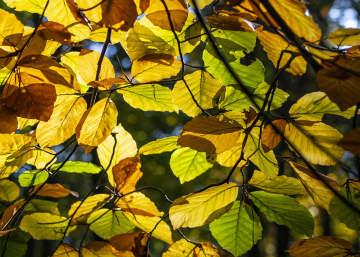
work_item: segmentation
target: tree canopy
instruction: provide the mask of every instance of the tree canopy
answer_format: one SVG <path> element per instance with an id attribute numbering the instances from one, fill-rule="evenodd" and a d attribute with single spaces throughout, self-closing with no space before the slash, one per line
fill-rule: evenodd
<path id="1" fill-rule="evenodd" d="M 161 256 L 241 256 L 260 243 L 269 222 L 274 222 L 291 230 L 297 240 L 286 249 L 291 256 L 349 256 L 360 255 L 351 245 L 360 231 L 360 128 L 356 120 L 360 103 L 360 29 L 353 28 L 339 29 L 325 36 L 301 0 L 97 0 L 4 0 L 7 6 L 17 11 L 37 14 L 35 26 L 26 26 L 11 12 L 0 8 L 0 82 L 0 253 L 4 256 L 25 256 L 28 247 L 38 240 L 50 240 L 57 245 L 51 251 L 51 256 L 149 256 L 154 238 L 166 246 Z M 162 112 L 169 117 L 186 117 L 168 123 L 172 134 L 164 133 L 153 141 L 139 145 L 122 117 L 130 107 L 146 113 Z M 330 214 L 349 231 L 354 231 L 354 237 L 336 237 L 322 232 L 314 210 Z M 152 177 L 151 183 L 142 182 L 142 167 L 159 153 L 170 168 L 165 174 L 166 180 L 161 182 L 154 171 L 148 171 Z M 114 68 L 115 63 L 107 54 L 112 44 L 121 47 L 131 61 L 131 71 Z M 303 92 L 301 82 L 280 86 L 287 78 L 307 77 L 310 72 L 314 90 Z M 186 233 L 198 227 L 211 232 L 211 237 L 203 241 L 193 240 Z M 200 178 L 213 177 L 210 184 L 207 179 L 183 193 L 180 188 Z M 161 184 L 168 183 L 174 192 L 182 192 L 173 199 Z M 76 155 L 79 151 L 97 158 L 89 162 Z M 97 41 L 101 47 L 97 50 L 87 47 Z M 87 191 L 85 182 L 90 179 L 95 181 Z M 63 178 L 72 179 L 76 186 L 64 182 Z M 150 191 L 159 196 L 153 201 Z"/>

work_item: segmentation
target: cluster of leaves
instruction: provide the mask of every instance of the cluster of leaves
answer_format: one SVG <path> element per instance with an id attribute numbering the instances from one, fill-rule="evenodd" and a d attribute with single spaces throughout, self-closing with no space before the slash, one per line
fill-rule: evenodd
<path id="1" fill-rule="evenodd" d="M 346 149 L 359 157 L 360 128 L 355 128 L 343 137 L 336 129 L 322 122 L 324 114 L 330 114 L 355 119 L 360 101 L 360 29 L 344 29 L 336 31 L 326 38 L 339 47 L 335 50 L 321 47 L 321 32 L 301 0 L 253 0 L 229 1 L 220 8 L 210 0 L 111 0 L 100 1 L 22 0 L 3 0 L 9 7 L 42 15 L 35 28 L 25 26 L 12 14 L 0 9 L 0 65 L 2 77 L 0 115 L 0 200 L 4 207 L 0 222 L 0 235 L 7 238 L 1 253 L 20 256 L 18 245 L 11 240 L 12 231 L 19 229 L 30 234 L 35 240 L 61 240 L 52 256 L 148 256 L 150 237 L 155 237 L 171 245 L 163 256 L 207 256 L 243 255 L 262 238 L 262 227 L 258 213 L 263 212 L 268 219 L 308 237 L 313 235 L 314 221 L 309 211 L 291 196 L 307 194 L 319 205 L 350 228 L 360 232 L 359 175 L 350 170 L 349 178 L 344 185 L 316 171 L 315 165 L 331 166 L 339 163 Z M 152 185 L 146 188 L 160 191 L 171 205 L 167 215 L 159 211 L 153 202 L 141 192 L 144 188 L 136 188 L 137 181 L 142 177 L 140 156 L 173 151 L 169 162 L 174 174 L 183 183 L 192 180 L 212 167 L 215 162 L 231 169 L 226 179 L 172 201 L 158 188 Z M 117 122 L 118 112 L 110 97 L 117 92 L 122 94 L 127 103 L 144 111 L 183 112 L 194 119 L 185 124 L 179 136 L 165 137 L 138 148 L 131 135 Z M 66 216 L 61 216 L 57 202 L 45 200 L 40 196 L 55 198 L 78 194 L 58 184 L 49 184 L 55 174 L 76 173 L 101 174 L 87 197 L 71 205 Z M 289 94 L 277 88 L 278 77 L 286 71 L 294 75 L 304 75 L 308 63 L 315 72 L 320 91 L 303 95 L 285 115 L 275 116 L 272 111 L 283 106 Z M 289 251 L 292 256 L 354 256 L 349 242 L 331 237 L 320 236 L 295 242 Z M 113 65 L 105 55 L 109 43 L 120 43 L 132 61 L 131 77 L 116 78 Z M 277 70 L 270 84 L 265 83 L 263 63 L 257 59 L 247 66 L 242 60 L 255 48 L 257 38 Z M 222 248 L 217 248 L 208 242 L 199 243 L 188 240 L 179 229 L 186 227 L 194 228 L 210 223 L 210 231 Z M 79 146 L 88 154 L 96 148 L 102 168 L 93 164 L 68 160 Z M 306 166 L 290 161 L 292 156 L 278 157 L 272 150 L 283 140 Z M 192 53 L 199 44 L 206 44 L 202 54 L 204 67 L 195 67 L 186 62 L 184 55 Z M 29 188 L 27 198 L 19 200 L 20 187 L 7 178 L 27 163 L 35 168 L 22 173 L 17 180 L 22 188 Z M 66 237 L 80 226 L 88 226 L 79 246 L 64 243 Z M 71 51 L 72 47 L 82 47 L 85 39 L 104 43 L 101 53 L 86 49 Z M 279 176 L 279 161 L 288 163 L 298 178 Z M 89 229 L 105 240 L 82 245 Z M 106 177 L 112 188 L 107 194 L 95 192 Z M 250 180 L 246 179 L 244 170 L 250 162 L 257 167 Z M 74 147 L 63 163 L 56 163 L 56 157 L 70 147 Z M 230 181 L 238 166 L 243 177 L 241 184 Z M 215 11 L 205 18 L 199 10 L 207 7 Z M 172 233 L 176 230 L 184 237 L 174 243 Z M 49 148 L 65 143 L 61 151 L 56 152 Z M 27 133 L 16 133 L 29 126 L 35 129 Z M 67 48 L 58 55 L 53 55 L 63 44 Z M 97 96 L 99 91 L 109 93 L 102 100 Z M 169 82 L 176 82 L 172 89 L 167 86 Z M 90 102 L 83 98 L 91 94 Z M 185 68 L 193 70 L 186 75 Z M 165 220 L 170 219 L 171 227 Z"/>

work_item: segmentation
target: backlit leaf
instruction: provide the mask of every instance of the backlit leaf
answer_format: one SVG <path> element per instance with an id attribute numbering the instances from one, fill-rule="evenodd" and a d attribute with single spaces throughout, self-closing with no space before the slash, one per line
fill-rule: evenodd
<path id="1" fill-rule="evenodd" d="M 24 203 L 23 200 L 15 205 L 11 205 L 8 207 L 6 209 L 2 215 L 1 219 L 0 220 L 0 230 L 3 231 L 3 230 L 9 223 L 16 213 L 17 213 Z M 8 232 L 10 232 L 9 230 Z"/>
<path id="2" fill-rule="evenodd" d="M 269 152 L 269 151 L 274 149 L 282 140 L 284 132 L 285 132 L 285 128 L 287 124 L 286 120 L 280 119 L 279 119 L 272 122 L 266 126 L 262 133 L 261 138 L 261 143 L 264 150 L 264 152 Z M 278 130 L 280 133 L 276 132 Z M 277 130 L 274 129 L 276 128 Z"/>
<path id="3" fill-rule="evenodd" d="M 87 49 L 82 49 L 79 56 L 78 57 L 78 70 L 79 74 L 86 84 L 92 81 L 97 80 L 96 75 L 98 67 L 98 62 L 100 58 L 101 54 L 95 51 L 94 51 Z M 101 69 L 99 80 L 102 80 L 108 78 L 115 78 L 114 69 L 110 61 L 107 57 L 104 57 L 102 64 Z"/>
<path id="4" fill-rule="evenodd" d="M 115 256 L 112 252 L 110 248 L 110 244 L 108 242 L 100 241 L 94 241 L 89 243 L 83 248 L 82 252 L 82 256 L 85 257 L 100 257 L 98 256 L 107 257 L 113 257 Z"/>
<path id="5" fill-rule="evenodd" d="M 272 193 L 276 193 L 289 195 L 306 194 L 306 191 L 304 187 L 301 183 L 301 180 L 283 175 L 282 176 L 278 176 L 272 179 L 268 179 L 264 173 L 259 171 L 255 170 L 251 179 L 248 183 L 249 184 L 268 192 Z"/>
<path id="6" fill-rule="evenodd" d="M 112 168 L 122 160 L 128 157 L 132 157 L 136 155 L 137 151 L 137 146 L 130 133 L 129 133 L 123 128 L 121 124 L 120 124 L 114 128 L 112 132 L 115 136 L 110 136 L 106 138 L 106 140 L 99 145 L 97 151 L 98 157 L 99 155 L 100 162 L 104 169 L 108 168 L 107 172 L 109 181 L 115 187 L 115 183 L 113 177 Z M 111 158 L 113 151 L 115 151 L 112 160 Z"/>
<path id="7" fill-rule="evenodd" d="M 121 257 L 124 256 L 128 257 L 133 257 L 144 256 L 146 253 L 146 249 L 147 241 L 149 240 L 147 235 L 143 232 L 134 232 L 130 233 L 118 235 L 114 237 L 109 240 L 111 252 L 113 253 L 113 256 L 117 256 Z"/>
<path id="8" fill-rule="evenodd" d="M 18 127 L 18 122 L 16 114 L 16 111 L 1 104 L 0 107 L 0 134 L 9 133 L 15 132 Z"/>
<path id="9" fill-rule="evenodd" d="M 112 130 L 116 127 L 117 121 L 118 112 L 115 105 L 110 98 L 104 98 L 96 103 L 90 110 L 85 119 L 84 124 L 79 123 L 78 126 L 81 125 L 81 129 L 76 128 L 76 137 L 79 143 L 85 151 L 87 155 L 97 146 L 101 144 L 111 134 Z"/>
<path id="10" fill-rule="evenodd" d="M 360 128 L 355 128 L 355 129 L 346 134 L 338 143 L 338 145 L 342 147 L 344 149 L 358 156 L 360 156 Z"/>
<path id="11" fill-rule="evenodd" d="M 54 109 L 53 114 L 50 119 L 46 122 L 41 122 L 38 124 L 36 137 L 39 143 L 42 147 L 48 147 L 60 144 L 70 137 L 75 133 L 76 127 L 87 108 L 87 104 L 83 97 L 61 97 L 60 98 L 55 105 Z"/>
<path id="12" fill-rule="evenodd" d="M 167 111 L 171 112 L 176 111 L 177 113 L 177 108 L 174 104 L 172 100 L 171 91 L 169 88 L 156 84 L 144 84 L 140 85 L 124 87 L 116 91 L 123 94 L 125 101 L 133 107 L 138 108 L 144 111 Z"/>
<path id="13" fill-rule="evenodd" d="M 318 236 L 312 238 L 299 240 L 294 243 L 287 252 L 288 252 L 294 257 L 301 257 L 305 256 L 314 257 L 328 257 L 326 256 L 341 257 L 352 256 L 351 251 L 351 244 L 347 241 L 343 239 L 335 238 L 331 236 Z"/>
<path id="14" fill-rule="evenodd" d="M 210 224 L 210 228 L 211 232 L 220 245 L 225 249 L 229 251 L 235 255 L 233 256 L 238 256 L 243 254 L 250 250 L 262 236 L 262 227 L 259 218 L 253 209 L 248 205 L 242 204 L 236 200 L 231 210 Z"/>
<path id="15" fill-rule="evenodd" d="M 344 117 L 348 119 L 354 116 L 355 111 L 355 107 L 350 108 L 345 111 L 341 111 L 338 106 L 327 97 L 325 93 L 321 92 L 314 92 L 305 95 L 298 100 L 290 109 L 289 114 L 293 117 L 299 120 L 321 121 L 324 115 L 325 114 L 329 114 L 338 115 Z"/>
<path id="16" fill-rule="evenodd" d="M 53 254 L 52 257 L 78 257 L 79 255 L 79 254 L 78 250 L 72 247 L 67 244 L 61 244 L 56 250 Z"/>
<path id="17" fill-rule="evenodd" d="M 192 120 L 186 124 L 183 128 L 184 132 L 179 135 L 178 144 L 184 147 L 189 147 L 200 152 L 215 153 L 221 153 L 233 147 L 236 143 L 240 135 L 243 128 L 237 121 L 231 120 L 224 116 L 220 117 L 211 116 L 209 117 L 197 117 Z"/>
<path id="18" fill-rule="evenodd" d="M 173 1 L 168 0 L 164 1 L 169 12 L 168 14 L 161 0 L 151 0 L 149 8 L 145 12 L 146 16 L 154 25 L 158 26 L 163 29 L 171 30 L 169 19 L 170 19 L 173 25 L 175 31 L 181 31 L 187 19 L 188 11 L 184 0 L 171 0 Z"/>
<path id="19" fill-rule="evenodd" d="M 287 141 L 308 161 L 314 164 L 327 165 L 335 165 L 340 159 L 345 151 L 341 147 L 337 146 L 337 142 L 342 138 L 342 135 L 335 129 L 325 124 L 320 122 L 316 123 L 307 121 L 297 121 L 288 123 L 285 129 L 285 133 L 284 135 Z"/>
<path id="20" fill-rule="evenodd" d="M 169 151 L 172 151 L 180 147 L 177 143 L 178 137 L 174 136 L 169 136 L 171 137 L 167 137 L 150 142 L 139 149 L 139 154 L 149 155 L 150 154 L 158 154 Z"/>
<path id="21" fill-rule="evenodd" d="M 183 148 L 175 150 L 171 156 L 170 162 L 170 166 L 175 176 L 179 178 L 182 185 L 185 182 L 190 181 L 200 175 L 213 166 L 212 164 L 207 161 L 206 157 L 206 153 L 193 150 L 187 147 Z"/>
<path id="22" fill-rule="evenodd" d="M 100 237 L 107 240 L 119 234 L 127 233 L 134 229 L 135 227 L 122 213 L 121 211 L 115 211 L 107 209 L 101 209 L 92 213 L 88 219 L 87 218 L 87 223 L 91 224 L 90 229 Z"/>
<path id="23" fill-rule="evenodd" d="M 143 194 L 140 192 L 135 192 L 122 197 L 121 198 L 120 200 L 116 202 L 116 206 L 121 208 L 122 211 L 125 212 L 136 214 L 144 216 L 163 216 L 164 212 L 159 212 L 157 208 L 153 202 Z"/>
<path id="24" fill-rule="evenodd" d="M 132 67 L 132 75 L 134 79 L 142 83 L 160 81 L 163 79 L 169 78 L 178 74 L 182 65 L 180 60 L 177 60 L 174 56 L 167 54 L 163 54 L 150 54 L 138 59 L 133 62 Z"/>
<path id="25" fill-rule="evenodd" d="M 194 117 L 201 113 L 203 111 L 196 105 L 195 100 L 204 110 L 212 108 L 217 105 L 215 98 L 221 97 L 223 100 L 223 94 L 222 85 L 217 80 L 213 79 L 209 73 L 200 70 L 184 76 L 185 83 L 184 81 L 179 81 L 176 83 L 172 92 L 173 100 L 177 107 L 189 116 Z"/>
<path id="26" fill-rule="evenodd" d="M 147 233 L 149 233 L 153 230 L 152 236 L 153 236 L 169 244 L 173 243 L 172 237 L 172 233 L 168 224 L 162 220 L 161 219 L 160 217 L 154 216 L 153 217 L 145 216 L 134 214 L 127 212 L 122 213 L 137 227 Z"/>
<path id="27" fill-rule="evenodd" d="M 349 228 L 354 229 L 359 233 L 360 231 L 360 205 L 359 194 L 356 193 L 353 187 L 346 185 L 341 188 L 341 194 L 343 198 L 340 198 L 337 194 L 332 198 L 329 205 L 329 211 L 333 216 L 337 218 Z"/>
<path id="28" fill-rule="evenodd" d="M 95 194 L 97 195 L 90 196 L 83 201 L 84 202 L 78 201 L 71 205 L 71 207 L 68 213 L 69 216 L 75 215 L 73 217 L 73 221 L 81 221 L 86 219 L 95 211 L 99 209 L 107 203 L 111 198 L 112 197 L 107 194 Z"/>
<path id="29" fill-rule="evenodd" d="M 299 178 L 304 187 L 308 193 L 312 198 L 314 202 L 323 208 L 329 211 L 329 204 L 331 200 L 335 195 L 333 191 L 329 187 L 333 188 L 336 191 L 340 191 L 340 187 L 337 181 L 330 178 L 320 173 L 315 173 L 309 169 L 305 167 L 293 162 L 289 162 L 290 165 Z"/>
<path id="30" fill-rule="evenodd" d="M 44 169 L 50 165 L 56 162 L 57 159 L 56 158 L 55 151 L 52 150 L 47 148 L 48 149 L 37 149 L 33 150 L 33 155 L 28 161 L 27 159 L 27 164 L 33 165 L 34 166 L 38 169 Z"/>
<path id="31" fill-rule="evenodd" d="M 288 196 L 279 194 L 273 194 L 261 191 L 255 191 L 257 192 L 252 192 L 249 196 L 255 206 L 256 206 L 272 220 L 280 225 L 285 225 L 290 228 L 294 229 L 297 232 L 311 237 L 314 229 L 314 221 L 309 211 L 305 207 L 301 205 L 292 198 Z"/>
<path id="32" fill-rule="evenodd" d="M 219 186 L 215 186 L 198 193 L 193 193 L 179 198 L 174 201 L 170 208 L 169 214 L 173 229 L 177 229 L 181 227 L 196 227 L 211 223 L 214 219 L 218 218 L 223 214 L 230 210 L 238 194 L 238 189 L 236 184 L 232 183 L 228 183 Z"/>
<path id="33" fill-rule="evenodd" d="M 59 171 L 61 171 L 69 173 L 86 173 L 95 174 L 99 173 L 102 169 L 98 166 L 92 163 L 89 163 L 77 161 L 68 161 L 61 167 Z M 58 169 L 62 164 L 63 163 L 59 163 L 51 166 L 51 170 L 58 170 Z"/>
<path id="34" fill-rule="evenodd" d="M 49 175 L 46 171 L 36 170 L 29 170 L 31 171 L 26 171 L 19 176 L 19 182 L 22 187 L 27 187 L 37 185 L 42 183 L 45 182 Z"/>
<path id="35" fill-rule="evenodd" d="M 46 196 L 54 198 L 66 197 L 66 196 L 70 195 L 70 194 L 75 196 L 78 197 L 77 193 L 75 192 L 73 192 L 68 189 L 64 188 L 61 184 L 57 183 L 55 184 L 45 184 L 41 189 L 36 195 L 42 196 Z M 33 189 L 31 193 L 33 193 L 37 191 L 39 187 L 39 185 L 36 185 Z"/>
<path id="36" fill-rule="evenodd" d="M 16 200 L 19 196 L 20 194 L 20 190 L 18 186 L 13 182 L 9 180 L 5 179 L 1 180 L 0 181 L 0 199 L 6 202 L 12 202 Z"/>
<path id="37" fill-rule="evenodd" d="M 42 239 L 51 240 L 57 240 L 62 238 L 64 234 L 63 234 L 68 226 L 69 220 L 64 217 L 56 215 L 52 215 L 48 213 L 32 213 L 34 214 L 25 215 L 22 219 L 20 223 L 20 228 L 24 231 L 29 233 L 34 239 L 39 240 L 44 240 Z M 70 225 L 67 231 L 67 234 L 74 230 L 75 226 Z"/>
<path id="38" fill-rule="evenodd" d="M 360 43 L 360 29 L 352 28 L 348 28 L 344 29 L 341 29 L 337 30 L 330 34 L 330 36 L 328 38 L 332 43 L 339 46 L 348 45 L 352 46 L 359 45 Z"/>
<path id="39" fill-rule="evenodd" d="M 1 20 L 0 23 L 0 45 L 9 46 L 16 46 L 20 41 L 22 37 L 22 35 L 24 31 L 24 26 L 17 18 L 14 14 L 4 11 L 6 10 L 0 9 Z"/>
<path id="40" fill-rule="evenodd" d="M 212 244 L 208 242 L 204 242 L 196 245 L 185 240 L 186 239 L 181 239 L 173 244 L 169 247 L 167 252 L 163 253 L 162 257 L 180 257 L 184 256 L 201 257 L 219 257 L 224 255 L 219 253 L 223 253 L 219 248 L 215 248 Z"/>
<path id="41" fill-rule="evenodd" d="M 114 166 L 112 170 L 114 179 L 117 186 L 117 189 L 120 193 L 125 194 L 135 190 L 135 186 L 138 181 L 142 176 L 143 174 L 140 170 L 141 165 L 140 160 L 140 158 L 136 156 L 137 157 L 128 157 L 122 160 L 116 165 Z"/>
<path id="42" fill-rule="evenodd" d="M 63 24 L 58 23 L 56 22 L 48 21 L 43 23 L 39 25 L 38 32 L 39 32 L 41 37 L 42 37 L 46 40 L 53 40 L 58 42 L 64 45 L 68 45 L 69 46 L 71 42 L 71 35 L 70 33 Z"/>
<path id="43" fill-rule="evenodd" d="M 23 212 L 25 214 L 38 213 L 36 212 L 43 213 L 49 213 L 53 215 L 60 215 L 60 213 L 58 207 L 58 202 L 49 201 L 45 200 L 37 199 L 32 199 L 30 203 L 26 206 Z"/>

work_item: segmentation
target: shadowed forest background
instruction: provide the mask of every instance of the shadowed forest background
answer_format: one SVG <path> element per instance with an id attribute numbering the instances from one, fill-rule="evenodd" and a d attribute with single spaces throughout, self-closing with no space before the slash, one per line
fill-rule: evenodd
<path id="1" fill-rule="evenodd" d="M 174 112 L 163 112 L 143 111 L 132 107 L 124 101 L 122 94 L 112 93 L 111 98 L 115 104 L 119 114 L 117 123 L 121 123 L 125 130 L 129 132 L 137 143 L 138 148 L 154 140 L 170 136 L 178 136 L 183 126 L 192 119 L 180 111 L 179 115 Z M 211 170 L 204 173 L 193 180 L 182 184 L 174 175 L 169 164 L 171 152 L 141 156 L 143 177 L 139 181 L 136 187 L 155 186 L 162 190 L 169 198 L 173 200 L 202 188 L 210 184 L 216 183 L 225 179 L 231 168 L 223 167 L 215 163 Z M 360 28 L 360 1 L 356 0 L 309 0 L 306 4 L 314 20 L 320 27 L 323 37 L 340 28 Z M 243 256 L 291 256 L 286 252 L 294 242 L 305 237 L 291 231 L 285 226 L 280 226 L 271 221 L 262 223 L 263 228 L 262 239 L 248 252 Z M 314 235 L 330 235 L 337 238 L 342 238 L 351 242 L 355 251 L 360 249 L 359 241 L 355 230 L 351 230 L 338 220 L 329 216 L 328 212 L 313 203 L 309 195 L 295 197 L 298 201 L 306 207 L 314 217 L 315 223 Z M 313 69 L 309 68 L 303 76 L 296 76 L 289 73 L 282 73 L 278 87 L 289 94 L 288 100 L 283 108 L 287 109 L 302 96 L 307 93 L 318 91 L 318 87 Z M 59 175 L 53 180 L 79 193 L 79 199 L 68 197 L 58 199 L 60 213 L 68 211 L 62 209 L 63 205 L 69 207 L 72 203 L 84 197 L 94 185 L 97 175 L 72 173 Z M 113 64 L 117 77 L 122 77 L 125 72 L 129 77 L 132 63 L 119 43 L 108 47 L 106 54 Z M 18 247 L 19 251 L 27 250 L 25 256 L 50 256 L 58 245 L 57 241 L 50 241 L 30 239 L 26 250 L 20 241 Z M 245 63 L 259 58 L 265 67 L 265 81 L 270 83 L 275 71 L 275 67 L 267 57 L 262 45 L 258 41 L 255 49 L 246 58 Z M 181 231 L 191 240 L 199 242 L 208 241 L 218 246 L 207 226 L 197 228 L 185 228 Z M 34 27 L 41 15 L 25 12 L 18 12 L 8 7 L 4 2 L 0 2 L 0 8 L 15 14 L 24 25 Z M 325 116 L 325 122 L 344 134 L 351 129 L 351 124 L 346 118 L 331 116 Z M 95 150 L 86 155 L 83 149 L 79 147 L 69 160 L 91 162 L 97 165 L 101 166 Z M 170 206 L 159 192 L 151 190 L 147 190 L 143 192 L 156 204 L 160 211 L 167 211 Z M 186 60 L 192 60 L 191 65 L 196 66 L 204 66 L 201 55 L 206 44 L 201 42 L 191 54 L 184 55 Z M 317 166 L 318 171 L 322 172 L 332 178 L 342 181 L 349 174 L 339 171 L 339 166 L 329 167 Z M 165 243 L 153 237 L 150 244 L 150 256 L 159 256 L 169 247 Z M 69 242 L 79 245 L 85 229 L 81 227 L 69 236 Z M 289 166 L 279 161 L 279 175 L 295 176 L 293 172 Z M 85 40 L 87 45 L 83 47 L 100 52 L 104 44 Z M 289 149 L 283 141 L 277 149 L 278 156 L 292 155 Z M 341 160 L 346 164 L 354 168 L 354 156 L 346 152 Z M 251 164 L 243 170 L 249 179 L 252 175 L 255 165 Z M 16 182 L 18 176 L 32 166 L 26 166 L 9 178 Z M 240 183 L 243 178 L 238 168 L 231 180 Z M 58 162 L 62 162 L 72 149 L 68 149 L 57 157 Z M 85 243 L 100 239 L 93 233 L 89 233 Z M 110 193 L 105 185 L 101 185 L 97 193 Z M 98 98 L 102 99 L 108 96 L 109 92 L 100 92 Z M 4 246 L 5 237 L 0 237 L 0 249 Z M 202 10 L 204 14 L 212 12 L 209 6 Z M 62 149 L 63 145 L 50 148 L 57 152 Z M 59 54 L 67 47 L 63 46 L 54 55 Z M 267 218 L 259 212 L 260 219 L 265 221 Z M 175 236 L 178 240 L 182 237 L 174 231 Z M 185 74 L 193 70 L 187 67 Z M 91 95 L 84 97 L 89 102 Z M 176 83 L 169 83 L 170 89 Z M 224 5 L 220 1 L 216 7 Z M 74 47 L 72 51 L 81 50 Z M 12 240 L 16 240 L 15 232 Z M 323 41 L 320 45 L 329 42 Z M 20 195 L 27 193 L 22 191 Z"/>

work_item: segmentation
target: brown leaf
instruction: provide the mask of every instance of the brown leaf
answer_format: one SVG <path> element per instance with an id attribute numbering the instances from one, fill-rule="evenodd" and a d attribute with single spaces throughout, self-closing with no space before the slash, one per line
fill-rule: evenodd
<path id="1" fill-rule="evenodd" d="M 71 194 L 76 197 L 78 197 L 78 193 L 71 191 L 63 187 L 61 184 L 57 183 L 55 184 L 45 184 L 37 194 L 39 196 L 46 196 L 56 198 L 65 197 Z M 37 191 L 37 189 L 42 185 L 40 184 L 41 185 L 36 185 L 33 189 L 31 193 L 32 194 Z"/>
<path id="2" fill-rule="evenodd" d="M 126 80 L 122 78 L 106 78 L 106 79 L 99 81 L 92 81 L 87 84 L 90 86 L 95 87 L 99 87 L 101 89 L 105 89 L 109 90 L 112 86 L 112 85 L 119 84 L 125 84 L 126 82 Z"/>
<path id="3" fill-rule="evenodd" d="M 38 29 L 39 34 L 43 39 L 48 40 L 53 40 L 65 45 L 69 46 L 71 42 L 71 34 L 66 28 L 64 25 L 56 22 L 50 21 L 48 21 L 41 24 Z"/>
<path id="4" fill-rule="evenodd" d="M 170 14 L 170 18 L 173 25 L 174 30 L 180 32 L 182 29 L 187 19 L 188 11 L 184 0 L 164 0 L 165 3 Z M 151 0 L 149 8 L 145 12 L 146 16 L 154 25 L 158 26 L 163 29 L 171 30 L 168 14 L 166 10 L 162 1 L 160 0 Z"/>
<path id="5" fill-rule="evenodd" d="M 110 239 L 109 240 L 111 250 L 115 256 L 123 257 L 124 256 L 126 257 L 131 256 L 138 257 L 142 257 L 146 256 L 146 246 L 148 238 L 148 236 L 143 232 L 131 232 L 133 233 L 121 234 L 116 236 Z"/>
<path id="6" fill-rule="evenodd" d="M 345 150 L 349 151 L 354 154 L 358 156 L 360 156 L 360 127 L 359 127 L 355 129 L 346 134 L 339 142 L 338 145 L 345 149 Z"/>
<path id="7" fill-rule="evenodd" d="M 2 215 L 2 217 L 0 220 L 0 230 L 3 230 L 7 224 L 11 221 L 12 218 L 25 202 L 23 200 L 15 205 L 11 205 L 8 207 L 7 208 Z M 7 230 L 9 232 L 13 230 Z"/>
<path id="8" fill-rule="evenodd" d="M 1 104 L 0 105 L 0 133 L 3 134 L 8 134 L 16 131 L 17 127 L 18 127 L 18 123 L 16 115 L 15 116 L 16 111 Z"/>
<path id="9" fill-rule="evenodd" d="M 138 180 L 142 177 L 143 173 L 139 170 L 141 166 L 140 159 L 137 155 L 136 157 L 129 157 L 122 160 L 117 165 L 113 167 L 113 173 L 114 179 L 117 185 L 117 189 L 118 189 L 120 193 L 127 194 L 125 193 L 131 192 L 135 190 L 135 186 Z"/>
<path id="10" fill-rule="evenodd" d="M 280 119 L 272 122 L 268 125 L 266 127 L 262 133 L 261 140 L 262 145 L 264 152 L 269 152 L 269 151 L 274 149 L 282 140 L 282 135 L 284 134 L 286 125 L 287 124 L 286 120 Z M 281 135 L 274 129 L 274 126 L 280 131 Z"/>
<path id="11" fill-rule="evenodd" d="M 4 104 L 8 107 L 13 109 L 17 111 L 15 116 L 31 119 L 37 119 L 41 121 L 45 121 L 49 120 L 54 108 L 54 104 L 56 100 L 56 92 L 55 88 L 52 84 L 42 83 L 37 84 L 33 84 L 20 88 L 16 90 L 4 100 Z"/>
<path id="12" fill-rule="evenodd" d="M 287 252 L 288 252 L 294 257 L 305 257 L 303 256 L 310 257 L 339 257 L 354 256 L 351 251 L 351 243 L 343 239 L 340 239 L 329 236 L 318 236 L 313 238 L 300 240 L 296 241 L 290 248 Z"/>

